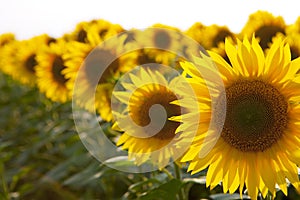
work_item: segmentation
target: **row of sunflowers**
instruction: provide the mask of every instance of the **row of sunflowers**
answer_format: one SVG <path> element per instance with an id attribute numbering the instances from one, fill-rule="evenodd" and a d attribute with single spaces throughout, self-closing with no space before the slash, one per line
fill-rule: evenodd
<path id="1" fill-rule="evenodd" d="M 144 30 L 126 30 L 119 25 L 103 20 L 96 20 L 79 23 L 72 32 L 65 34 L 59 38 L 53 38 L 45 33 L 27 40 L 17 40 L 12 33 L 0 35 L 0 70 L 21 83 L 30 87 L 36 87 L 52 101 L 63 103 L 73 100 L 76 105 L 91 112 L 95 111 L 101 118 L 101 123 L 107 123 L 111 128 L 121 133 L 110 139 L 123 149 L 128 151 L 130 159 L 134 159 L 138 166 L 150 161 L 161 170 L 171 161 L 176 160 L 176 166 L 180 168 L 184 165 L 178 163 L 189 163 L 188 170 L 193 174 L 206 170 L 206 185 L 215 188 L 221 181 L 224 193 L 234 193 L 239 190 L 241 198 L 247 187 L 247 194 L 254 199 L 260 195 L 264 198 L 271 196 L 275 197 L 278 188 L 287 196 L 287 179 L 293 187 L 300 188 L 297 167 L 300 163 L 298 148 L 300 139 L 299 126 L 299 82 L 298 71 L 300 67 L 300 18 L 292 24 L 286 24 L 283 18 L 263 11 L 259 11 L 250 15 L 248 21 L 239 33 L 234 33 L 227 26 L 207 25 L 197 22 L 187 30 L 160 24 L 156 24 Z M 167 120 L 157 132 L 153 127 L 147 130 L 134 127 L 130 120 L 142 127 L 152 123 L 152 119 L 149 115 L 152 105 L 161 104 L 166 111 Z M 145 67 L 136 71 L 137 66 L 146 66 L 150 63 L 155 63 L 170 67 L 185 76 L 174 76 L 173 72 L 159 67 L 155 70 Z M 212 70 L 208 73 L 212 76 L 205 80 L 201 71 L 207 66 L 212 69 L 216 66 L 220 74 L 222 84 L 216 83 L 216 76 Z M 213 127 L 211 137 L 206 137 L 212 120 L 222 124 L 220 136 L 216 133 L 220 126 Z M 107 66 L 101 73 L 92 66 Z M 196 58 L 189 55 L 200 51 L 200 55 Z M 210 90 L 218 91 L 214 100 Z M 178 199 L 184 199 L 184 194 L 178 193 Z M 212 118 L 212 111 L 216 111 L 216 119 Z M 157 119 L 155 126 L 159 125 L 162 118 Z M 191 38 L 193 42 L 189 43 L 185 37 Z M 222 102 L 226 102 L 226 113 Z M 194 42 L 199 45 L 194 48 Z M 96 94 L 91 96 L 91 90 Z"/>

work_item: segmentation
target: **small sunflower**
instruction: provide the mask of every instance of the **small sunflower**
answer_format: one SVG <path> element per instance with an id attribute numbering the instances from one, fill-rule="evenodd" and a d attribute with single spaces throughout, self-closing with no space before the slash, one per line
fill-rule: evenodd
<path id="1" fill-rule="evenodd" d="M 123 32 L 124 30 L 121 26 L 117 24 L 113 24 L 105 20 L 99 19 L 101 20 L 94 20 L 81 22 L 76 25 L 75 30 L 71 33 L 64 35 L 64 39 L 68 41 L 76 41 L 82 43 L 91 43 L 91 39 L 89 37 L 89 32 L 93 32 L 97 34 L 99 39 L 101 39 L 100 43 L 101 42 L 106 39 L 119 33 Z M 99 42 L 97 39 L 96 43 L 99 44 Z M 92 38 L 95 39 L 95 38 L 96 37 Z"/>
<path id="2" fill-rule="evenodd" d="M 298 171 L 300 160 L 296 153 L 300 147 L 300 76 L 295 75 L 300 67 L 300 57 L 291 61 L 290 46 L 280 39 L 274 41 L 266 55 L 266 57 L 257 40 L 253 37 L 251 42 L 246 37 L 242 42 L 237 39 L 237 46 L 231 44 L 229 40 L 225 40 L 225 50 L 231 64 L 227 63 L 221 56 L 213 52 L 209 52 L 211 58 L 204 55 L 200 58 L 195 58 L 195 64 L 187 62 L 182 63 L 182 67 L 189 76 L 188 80 L 196 92 L 199 109 L 189 109 L 201 115 L 197 133 L 191 146 L 181 161 L 190 163 L 188 170 L 196 173 L 207 168 L 206 184 L 212 188 L 222 182 L 224 192 L 234 193 L 239 188 L 241 195 L 245 185 L 251 198 L 256 199 L 259 192 L 265 197 L 269 191 L 275 198 L 277 185 L 287 196 L 287 180 L 298 189 L 299 184 Z M 208 90 L 206 83 L 197 71 L 204 67 L 208 70 L 212 66 L 203 65 L 205 59 L 213 61 L 219 70 L 224 84 L 224 90 L 219 90 L 220 86 L 213 83 L 209 84 L 215 91 L 220 91 L 213 102 Z M 188 130 L 189 124 L 196 123 L 192 117 L 183 117 L 181 128 L 184 135 Z M 215 126 L 211 129 L 207 128 L 211 122 Z M 189 96 L 183 90 L 182 96 Z M 211 147 L 211 151 L 206 151 L 206 147 Z M 221 108 L 226 104 L 226 110 Z M 219 123 L 223 120 L 224 124 Z"/>
<path id="3" fill-rule="evenodd" d="M 227 26 L 221 26 L 214 24 L 213 25 L 207 26 L 202 29 L 202 31 L 201 35 L 199 39 L 199 42 L 204 48 L 209 50 L 210 49 L 218 47 L 220 44 L 225 42 L 225 38 L 229 37 L 230 38 L 234 38 L 235 34 L 232 32 L 230 30 Z"/>
<path id="4" fill-rule="evenodd" d="M 63 103 L 70 99 L 70 93 L 66 86 L 66 82 L 69 80 L 64 76 L 64 70 L 66 69 L 65 62 L 63 56 L 66 51 L 66 43 L 64 40 L 60 39 L 46 47 L 38 54 L 36 58 L 38 63 L 35 69 L 36 70 L 37 82 L 38 87 L 43 94 L 44 92 L 46 96 L 53 101 L 57 101 Z"/>
<path id="5" fill-rule="evenodd" d="M 184 32 L 185 34 L 193 39 L 199 43 L 203 40 L 203 31 L 206 27 L 206 26 L 199 22 L 197 22 L 193 24 L 189 29 Z"/>
<path id="6" fill-rule="evenodd" d="M 0 48 L 11 42 L 15 40 L 15 38 L 14 34 L 10 33 L 8 33 L 0 35 Z"/>
<path id="7" fill-rule="evenodd" d="M 292 24 L 291 24 L 286 27 L 286 31 L 287 35 L 292 34 L 300 34 L 300 16 L 299 16 L 296 21 Z"/>
<path id="8" fill-rule="evenodd" d="M 0 56 L 0 69 L 5 72 L 5 67 L 4 69 L 5 64 L 5 60 L 7 60 L 9 53 L 6 51 L 8 51 L 6 46 L 11 43 L 14 42 L 15 42 L 15 38 L 14 34 L 10 33 L 8 33 L 0 35 L 0 53 L 1 51 Z"/>
<path id="9" fill-rule="evenodd" d="M 46 46 L 54 40 L 47 35 L 43 35 L 37 36 L 27 40 L 13 42 L 12 45 L 8 45 L 8 47 L 6 50 L 8 55 L 7 60 L 5 63 L 5 71 L 9 74 L 15 79 L 26 85 L 33 85 L 36 83 L 36 79 L 35 68 L 38 64 L 36 57 L 39 52 Z"/>
<path id="10" fill-rule="evenodd" d="M 243 28 L 241 32 L 241 37 L 248 36 L 248 37 L 254 34 L 260 40 L 259 44 L 263 49 L 267 49 L 272 42 L 272 38 L 278 34 L 282 34 L 285 35 L 287 26 L 285 23 L 284 19 L 280 16 L 276 17 L 270 13 L 265 11 L 257 11 L 249 16 L 249 18 L 247 22 Z"/>
<path id="11" fill-rule="evenodd" d="M 137 40 L 139 41 L 143 41 L 145 49 L 144 50 L 147 56 L 154 60 L 158 63 L 161 63 L 166 65 L 170 65 L 177 57 L 177 52 L 181 52 L 184 48 L 184 46 L 181 42 L 182 32 L 177 28 L 160 24 L 154 24 L 154 25 L 144 30 L 141 34 L 137 35 Z"/>
<path id="12" fill-rule="evenodd" d="M 63 56 L 66 61 L 65 77 L 69 79 L 67 83 L 67 88 L 71 91 L 73 91 L 78 105 L 85 108 L 90 111 L 94 111 L 95 107 L 98 113 L 100 113 L 101 118 L 107 121 L 112 121 L 112 115 L 107 110 L 111 106 L 106 106 L 110 100 L 110 91 L 119 75 L 136 66 L 134 59 L 131 55 L 120 55 L 119 51 L 124 41 L 125 37 L 116 37 L 112 40 L 107 41 L 100 44 L 96 42 L 101 40 L 96 32 L 88 32 L 92 34 L 89 38 L 94 42 L 80 43 L 75 41 L 69 42 L 67 53 Z M 91 96 L 94 92 L 95 88 L 96 87 L 95 99 Z M 78 82 L 77 87 L 74 89 L 75 81 Z M 101 77 L 98 76 L 102 70 L 104 70 Z"/>
<path id="13" fill-rule="evenodd" d="M 118 146 L 122 145 L 122 149 L 128 149 L 129 155 L 129 159 L 134 159 L 137 165 L 140 165 L 150 160 L 155 165 L 160 168 L 161 168 L 167 165 L 171 159 L 176 160 L 184 151 L 176 147 L 174 144 L 178 142 L 180 137 L 180 133 L 175 134 L 176 130 L 180 123 L 168 120 L 169 117 L 180 115 L 183 113 L 180 106 L 171 103 L 180 98 L 177 94 L 176 88 L 184 78 L 180 76 L 173 78 L 167 78 L 160 73 L 159 68 L 154 71 L 152 67 L 148 68 L 138 68 L 137 72 L 130 72 L 127 80 L 121 82 L 121 88 L 124 90 L 114 90 L 112 103 L 115 105 L 114 114 L 116 117 L 116 122 L 114 127 L 118 127 L 124 132 L 117 142 Z M 153 108 L 159 104 L 164 110 L 165 114 L 162 114 L 161 110 Z"/>
<path id="14" fill-rule="evenodd" d="M 289 35 L 287 36 L 286 40 L 289 45 L 290 45 L 292 60 L 297 58 L 300 57 L 300 32 L 299 34 Z"/>

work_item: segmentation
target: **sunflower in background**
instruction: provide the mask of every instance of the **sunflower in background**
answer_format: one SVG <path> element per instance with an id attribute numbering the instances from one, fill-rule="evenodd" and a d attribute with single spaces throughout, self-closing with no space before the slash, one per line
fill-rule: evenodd
<path id="1" fill-rule="evenodd" d="M 15 40 L 15 35 L 12 33 L 4 33 L 6 34 L 1 34 L 0 37 L 0 48 L 4 47 L 6 45 Z"/>
<path id="2" fill-rule="evenodd" d="M 5 64 L 4 64 L 8 54 L 6 54 L 7 52 L 7 50 L 5 50 L 6 46 L 7 46 L 11 43 L 15 41 L 15 37 L 14 34 L 10 33 L 8 33 L 0 35 L 0 70 L 4 72 L 5 73 L 6 73 L 5 68 Z"/>
<path id="3" fill-rule="evenodd" d="M 69 42 L 68 46 L 68 50 L 63 56 L 66 61 L 66 72 L 65 76 L 70 80 L 66 83 L 68 90 L 73 91 L 76 78 L 80 84 L 80 88 L 75 88 L 74 93 L 77 97 L 77 104 L 82 107 L 90 111 L 96 110 L 104 121 L 112 121 L 112 116 L 110 108 L 110 101 L 112 89 L 117 78 L 120 74 L 119 73 L 136 65 L 131 57 L 126 55 L 119 57 L 119 52 L 122 48 L 125 39 L 125 35 L 122 37 L 117 37 L 117 33 L 124 30 L 118 25 L 111 24 L 103 20 L 99 20 L 98 23 L 94 22 L 87 30 L 87 42 L 85 43 L 74 41 Z M 96 84 L 95 100 L 91 95 L 95 92 L 91 91 Z M 103 68 L 104 70 L 101 77 L 96 77 Z M 110 40 L 108 39 L 115 35 L 114 39 Z M 78 75 L 78 72 L 82 66 L 82 70 Z"/>
<path id="4" fill-rule="evenodd" d="M 196 41 L 200 44 L 201 40 L 202 42 L 202 38 L 203 30 L 204 30 L 206 26 L 204 25 L 200 22 L 197 22 L 193 24 L 188 30 L 184 31 L 185 34 L 190 37 Z"/>
<path id="5" fill-rule="evenodd" d="M 295 23 L 288 25 L 286 29 L 286 40 L 288 44 L 289 44 L 291 49 L 291 53 L 292 59 L 294 59 L 300 56 L 300 17 L 298 17 L 298 18 L 295 22 Z"/>
<path id="6" fill-rule="evenodd" d="M 292 24 L 288 25 L 286 29 L 286 32 L 288 35 L 293 34 L 300 34 L 300 17 L 298 17 L 296 21 Z"/>
<path id="7" fill-rule="evenodd" d="M 46 97 L 54 101 L 63 103 L 71 99 L 70 92 L 65 85 L 68 80 L 64 75 L 65 74 L 64 70 L 66 69 L 65 62 L 63 56 L 66 51 L 66 41 L 62 39 L 58 39 L 57 41 L 52 43 L 48 46 L 45 46 L 37 55 L 36 59 L 38 64 L 35 69 L 37 78 L 37 83 L 39 90 L 43 93 L 45 93 Z"/>
<path id="8" fill-rule="evenodd" d="M 181 43 L 182 34 L 181 30 L 175 27 L 165 25 L 161 24 L 155 24 L 150 27 L 137 36 L 137 41 L 143 41 L 145 47 L 143 51 L 144 51 L 143 55 L 145 58 L 149 57 L 149 60 L 153 60 L 157 63 L 163 64 L 169 66 L 175 66 L 178 57 L 177 53 L 182 51 L 184 48 L 184 44 Z"/>
<path id="9" fill-rule="evenodd" d="M 185 79 L 181 76 L 165 76 L 160 73 L 160 69 L 164 70 L 164 67 L 154 69 L 152 66 L 137 68 L 125 76 L 127 76 L 120 84 L 120 90 L 114 90 L 113 94 L 114 114 L 117 118 L 113 128 L 124 132 L 118 140 L 117 145 L 128 151 L 130 160 L 134 160 L 137 166 L 149 161 L 157 167 L 162 168 L 166 166 L 170 161 L 175 160 L 183 154 L 186 149 L 177 148 L 176 144 L 180 141 L 180 132 L 175 133 L 180 123 L 168 120 L 170 117 L 180 115 L 184 112 L 181 107 L 171 103 L 181 98 L 177 92 L 177 88 Z M 159 104 L 164 111 L 156 107 Z"/>
<path id="10" fill-rule="evenodd" d="M 77 24 L 74 31 L 65 35 L 62 37 L 68 41 L 76 41 L 82 43 L 88 43 L 92 42 L 88 39 L 88 31 L 89 33 L 91 27 L 94 27 L 94 31 L 98 31 L 97 32 L 102 41 L 121 32 L 125 31 L 124 30 L 119 24 L 113 24 L 105 20 L 99 19 L 101 20 L 94 20 L 81 22 Z"/>
<path id="11" fill-rule="evenodd" d="M 38 64 L 36 57 L 39 52 L 46 46 L 55 40 L 44 33 L 43 35 L 38 36 L 34 37 L 28 40 L 18 41 L 10 43 L 5 50 L 4 55 L 6 58 L 4 62 L 5 69 L 4 71 L 12 76 L 14 79 L 19 81 L 23 84 L 32 86 L 36 84 L 36 79 L 35 68 Z"/>
<path id="12" fill-rule="evenodd" d="M 284 20 L 280 15 L 276 17 L 270 13 L 265 11 L 257 11 L 249 16 L 247 23 L 246 23 L 241 32 L 241 37 L 245 36 L 250 37 L 254 34 L 260 41 L 259 43 L 262 48 L 263 49 L 267 49 L 272 42 L 272 38 L 279 34 L 285 35 L 287 26 Z"/>
<path id="13" fill-rule="evenodd" d="M 195 23 L 186 33 L 194 39 L 207 50 L 211 50 L 219 54 L 226 60 L 228 60 L 228 58 L 225 52 L 225 48 L 224 41 L 225 43 L 225 38 L 229 38 L 233 41 L 235 37 L 235 33 L 234 33 L 226 26 L 221 26 L 214 24 L 209 26 L 205 26 L 200 23 Z"/>
<path id="14" fill-rule="evenodd" d="M 269 191 L 275 198 L 276 192 L 275 186 L 279 186 L 283 193 L 287 196 L 287 180 L 298 189 L 299 184 L 298 171 L 300 160 L 296 153 L 300 147 L 300 129 L 299 125 L 300 107 L 300 80 L 296 73 L 300 67 L 300 58 L 291 61 L 291 55 L 289 47 L 281 38 L 273 42 L 266 56 L 254 37 L 250 42 L 246 37 L 242 42 L 238 40 L 236 47 L 227 40 L 225 44 L 225 50 L 231 62 L 231 66 L 219 55 L 213 52 L 209 52 L 212 59 L 220 71 L 225 87 L 225 92 L 220 92 L 214 102 L 210 102 L 211 97 L 207 91 L 207 86 L 197 72 L 203 65 L 203 58 L 194 59 L 196 65 L 186 62 L 181 65 L 191 77 L 189 81 L 200 95 L 198 99 L 200 111 L 194 108 L 194 112 L 200 112 L 201 118 L 199 129 L 193 143 L 181 161 L 190 163 L 188 170 L 193 174 L 207 168 L 206 184 L 212 188 L 222 182 L 224 192 L 234 193 L 239 187 L 241 195 L 245 185 L 251 198 L 256 199 L 259 191 L 265 199 Z M 200 152 L 214 143 L 211 151 L 199 156 Z M 208 131 L 208 125 L 213 116 L 215 118 L 211 123 L 215 124 L 214 129 Z M 184 118 L 183 124 L 193 123 L 194 119 Z M 217 124 L 225 116 L 224 127 Z M 218 90 L 219 85 L 210 84 L 214 89 Z M 220 109 L 226 103 L 226 111 Z M 213 111 L 210 103 L 216 103 Z M 220 135 L 215 132 L 221 129 Z M 204 59 L 212 60 L 204 55 Z M 223 96 L 227 101 L 221 101 Z"/>

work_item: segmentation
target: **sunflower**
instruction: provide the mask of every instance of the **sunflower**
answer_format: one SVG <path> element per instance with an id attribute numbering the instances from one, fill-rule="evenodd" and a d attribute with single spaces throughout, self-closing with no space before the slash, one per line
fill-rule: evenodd
<path id="1" fill-rule="evenodd" d="M 257 11 L 249 16 L 249 18 L 247 22 L 243 28 L 241 32 L 241 37 L 248 36 L 248 37 L 254 34 L 260 39 L 259 45 L 264 49 L 268 48 L 270 43 L 272 43 L 272 38 L 278 34 L 281 34 L 285 35 L 287 26 L 285 23 L 284 19 L 280 16 L 275 17 L 275 16 L 268 12 L 264 11 Z"/>
<path id="2" fill-rule="evenodd" d="M 155 60 L 156 63 L 161 63 L 169 66 L 173 64 L 177 57 L 177 52 L 181 52 L 183 50 L 184 46 L 181 41 L 182 36 L 182 32 L 178 28 L 164 25 L 162 24 L 155 24 L 150 27 L 146 29 L 140 34 L 137 35 L 137 41 L 143 41 L 144 48 L 145 54 L 151 59 Z"/>
<path id="3" fill-rule="evenodd" d="M 206 26 L 199 22 L 197 22 L 193 24 L 189 29 L 184 32 L 185 34 L 193 39 L 199 43 L 204 39 L 202 37 L 203 31 L 206 27 Z"/>
<path id="4" fill-rule="evenodd" d="M 46 46 L 54 40 L 52 38 L 45 34 L 38 36 L 28 39 L 30 40 L 16 41 L 8 44 L 6 50 L 5 54 L 7 55 L 7 59 L 4 64 L 6 69 L 4 71 L 9 74 L 15 79 L 19 81 L 23 84 L 29 85 L 33 86 L 36 82 L 36 78 L 35 69 L 38 63 L 36 59 L 37 54 Z"/>
<path id="5" fill-rule="evenodd" d="M 89 32 L 92 31 L 96 33 L 102 41 L 108 38 L 124 31 L 124 30 L 121 26 L 117 24 L 113 24 L 105 20 L 100 19 L 98 20 L 94 20 L 81 22 L 77 24 L 74 31 L 70 33 L 63 36 L 67 41 L 76 41 L 82 43 L 91 43 L 91 38 L 89 38 Z M 98 42 L 99 44 L 99 41 L 95 41 Z"/>
<path id="6" fill-rule="evenodd" d="M 5 65 L 5 60 L 7 59 L 7 55 L 4 54 L 6 54 L 5 52 L 7 51 L 5 46 L 6 46 L 15 41 L 15 37 L 14 34 L 10 33 L 8 33 L 0 35 L 0 53 L 1 51 L 0 56 L 0 68 L 3 72 L 3 69 Z M 4 70 L 5 72 L 5 69 Z"/>
<path id="7" fill-rule="evenodd" d="M 225 51 L 229 58 L 231 65 L 226 62 L 221 56 L 213 52 L 209 52 L 211 58 L 204 55 L 200 58 L 195 58 L 195 64 L 187 62 L 182 63 L 182 67 L 189 76 L 188 80 L 196 92 L 200 109 L 189 108 L 195 112 L 200 112 L 201 117 L 198 123 L 197 133 L 191 146 L 181 161 L 190 163 L 188 170 L 194 174 L 207 168 L 206 184 L 212 188 L 222 182 L 224 192 L 234 193 L 239 188 L 241 196 L 245 185 L 251 198 L 256 199 L 259 191 L 265 198 L 269 191 L 275 198 L 276 193 L 275 186 L 278 186 L 287 196 L 287 179 L 295 188 L 299 188 L 298 169 L 300 162 L 299 154 L 295 153 L 300 149 L 300 76 L 295 76 L 300 67 L 300 57 L 291 61 L 291 55 L 289 47 L 282 39 L 275 40 L 265 57 L 263 50 L 259 45 L 258 41 L 253 37 L 251 41 L 246 38 L 242 41 L 237 40 L 237 47 L 227 40 L 225 42 Z M 224 84 L 223 88 L 217 84 L 211 83 L 207 84 L 196 70 L 213 68 L 213 64 L 207 65 L 207 60 L 214 62 L 219 71 Z M 182 123 L 179 127 L 184 133 L 189 131 L 187 127 L 192 123 L 196 123 L 192 117 L 182 115 Z M 211 96 L 208 91 L 208 85 L 215 91 L 220 91 Z M 188 96 L 189 94 L 182 91 L 181 96 Z"/>
<path id="8" fill-rule="evenodd" d="M 66 83 L 68 89 L 76 96 L 76 102 L 79 106 L 83 107 L 89 111 L 93 112 L 96 106 L 96 110 L 100 115 L 103 120 L 110 121 L 112 120 L 112 116 L 108 109 L 110 110 L 110 102 L 110 94 L 116 79 L 120 76 L 120 74 L 136 66 L 134 59 L 131 55 L 120 55 L 121 50 L 124 43 L 125 37 L 115 37 L 112 39 L 105 42 L 102 40 L 97 32 L 91 30 L 89 37 L 89 43 L 81 43 L 74 41 L 68 43 L 68 51 L 63 56 L 66 61 L 65 77 L 70 80 Z M 95 95 L 96 99 L 91 95 L 96 91 Z M 102 70 L 104 70 L 101 77 L 100 76 Z M 73 87 L 77 81 L 76 88 Z M 102 41 L 102 43 L 96 43 Z"/>
<path id="9" fill-rule="evenodd" d="M 207 26 L 202 29 L 202 31 L 201 35 L 199 39 L 199 43 L 206 49 L 210 49 L 218 47 L 221 44 L 225 42 L 225 38 L 227 37 L 234 38 L 235 34 L 229 30 L 230 29 L 226 26 L 221 26 L 214 24 L 213 25 Z"/>
<path id="10" fill-rule="evenodd" d="M 180 140 L 180 133 L 174 134 L 180 123 L 168 120 L 169 117 L 180 115 L 184 112 L 181 107 L 171 103 L 175 100 L 180 99 L 176 91 L 178 86 L 184 78 L 180 76 L 166 77 L 160 73 L 160 69 L 164 70 L 166 67 L 159 67 L 155 69 L 152 67 L 137 68 L 129 73 L 120 83 L 120 90 L 117 89 L 113 91 L 112 104 L 114 105 L 113 112 L 116 118 L 116 122 L 113 127 L 117 127 L 124 132 L 119 139 L 117 143 L 118 146 L 122 145 L 122 149 L 128 149 L 129 159 L 133 159 L 138 166 L 148 161 L 161 168 L 167 165 L 171 159 L 176 160 L 187 148 L 176 148 L 175 144 Z"/>
<path id="11" fill-rule="evenodd" d="M 60 39 L 53 43 L 43 49 L 36 57 L 38 64 L 35 69 L 36 70 L 37 82 L 38 87 L 43 94 L 44 92 L 46 96 L 53 101 L 61 102 L 63 103 L 70 99 L 70 93 L 66 86 L 66 82 L 69 80 L 64 76 L 64 70 L 66 69 L 65 62 L 63 56 L 66 51 L 66 40 Z"/>
<path id="12" fill-rule="evenodd" d="M 0 35 L 0 48 L 11 42 L 15 40 L 15 38 L 14 34 L 10 33 L 7 33 Z"/>
<path id="13" fill-rule="evenodd" d="M 291 24 L 286 27 L 286 31 L 287 35 L 292 34 L 300 34 L 300 17 L 298 17 L 296 21 L 292 24 Z"/>

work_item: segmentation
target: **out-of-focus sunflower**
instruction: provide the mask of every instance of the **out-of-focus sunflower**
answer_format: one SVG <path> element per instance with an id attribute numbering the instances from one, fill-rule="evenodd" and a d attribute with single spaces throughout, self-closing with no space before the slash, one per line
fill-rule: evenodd
<path id="1" fill-rule="evenodd" d="M 264 49 L 267 49 L 272 42 L 272 38 L 278 34 L 285 34 L 287 25 L 286 24 L 284 20 L 280 15 L 276 17 L 270 13 L 265 11 L 257 11 L 249 16 L 247 23 L 246 23 L 241 32 L 241 37 L 245 36 L 250 37 L 251 37 L 254 33 L 256 37 L 260 39 L 259 45 Z"/>
<path id="2" fill-rule="evenodd" d="M 177 94 L 177 87 L 181 82 L 183 77 L 179 76 L 172 78 L 163 76 L 158 69 L 154 70 L 150 68 L 140 68 L 135 72 L 130 72 L 128 80 L 122 81 L 121 84 L 123 90 L 113 91 L 114 103 L 118 109 L 114 109 L 114 115 L 117 117 L 116 122 L 113 127 L 117 127 L 124 132 L 118 140 L 117 145 L 122 145 L 122 149 L 128 149 L 129 159 L 133 159 L 138 166 L 150 160 L 155 166 L 161 168 L 167 165 L 171 159 L 175 160 L 184 152 L 175 145 L 179 140 L 180 133 L 175 134 L 176 130 L 179 125 L 178 122 L 171 121 L 167 118 L 174 116 L 181 115 L 182 113 L 181 107 L 171 103 L 180 98 Z M 165 116 L 159 108 L 153 108 L 159 104 L 163 110 L 164 108 Z"/>
<path id="3" fill-rule="evenodd" d="M 118 24 L 113 24 L 105 20 L 100 19 L 98 20 L 92 20 L 88 22 L 84 21 L 77 24 L 74 31 L 72 33 L 66 34 L 65 33 L 64 38 L 68 41 L 76 41 L 82 43 L 94 43 L 88 37 L 90 31 L 95 31 L 98 35 L 101 40 L 102 41 L 108 38 L 124 31 L 124 29 Z"/>
<path id="4" fill-rule="evenodd" d="M 181 41 L 182 33 L 179 28 L 164 25 L 162 24 L 154 24 L 154 25 L 144 30 L 141 34 L 137 35 L 139 41 L 143 41 L 145 47 L 144 51 L 147 57 L 156 61 L 156 63 L 160 63 L 169 66 L 173 64 L 177 57 L 177 52 L 181 52 L 184 48 L 184 43 L 183 45 Z"/>
<path id="5" fill-rule="evenodd" d="M 203 39 L 202 37 L 203 31 L 206 27 L 206 26 L 199 22 L 197 22 L 193 24 L 189 29 L 184 32 L 186 35 L 190 37 L 196 41 L 200 44 L 200 43 Z"/>
<path id="6" fill-rule="evenodd" d="M 45 34 L 43 35 L 37 36 L 27 40 L 13 42 L 12 45 L 8 45 L 7 52 L 4 54 L 9 55 L 5 63 L 5 71 L 9 74 L 15 79 L 19 81 L 23 84 L 29 85 L 33 86 L 36 82 L 36 78 L 35 69 L 38 63 L 36 59 L 37 54 L 46 46 L 50 43 L 54 41 L 54 39 Z"/>
<path id="7" fill-rule="evenodd" d="M 136 66 L 134 59 L 129 55 L 119 55 L 123 45 L 125 37 L 115 37 L 111 40 L 104 42 L 104 44 L 97 31 L 90 31 L 88 36 L 89 42 L 87 43 L 80 43 L 75 41 L 68 43 L 68 51 L 64 56 L 66 66 L 65 75 L 68 80 L 67 84 L 67 88 L 77 96 L 76 100 L 78 105 L 85 108 L 90 111 L 94 111 L 94 107 L 101 117 L 101 118 L 107 121 L 112 121 L 112 114 L 106 110 L 110 108 L 110 104 L 111 92 L 110 92 L 117 78 L 122 73 Z M 80 88 L 74 88 L 75 80 L 80 84 Z M 91 90 L 96 86 L 95 100 L 91 95 L 95 92 Z M 100 74 L 99 70 L 104 70 L 101 77 L 96 77 Z"/>
<path id="8" fill-rule="evenodd" d="M 299 16 L 296 21 L 292 24 L 288 25 L 286 28 L 286 33 L 287 35 L 292 34 L 300 34 L 300 16 Z"/>
<path id="9" fill-rule="evenodd" d="M 14 34 L 10 33 L 8 33 L 0 35 L 0 68 L 3 72 L 3 69 L 5 65 L 5 61 L 7 58 L 8 52 L 5 51 L 7 51 L 5 47 L 6 46 L 10 43 L 15 41 L 15 37 Z M 5 68 L 4 71 L 5 73 Z"/>
<path id="10" fill-rule="evenodd" d="M 6 34 L 1 34 L 0 37 L 0 48 L 11 42 L 15 40 L 15 37 L 13 33 L 4 33 Z"/>
<path id="11" fill-rule="evenodd" d="M 66 69 L 65 62 L 63 56 L 66 51 L 66 41 L 62 39 L 58 39 L 55 43 L 51 43 L 50 45 L 46 47 L 37 55 L 36 59 L 38 64 L 35 69 L 36 70 L 37 82 L 38 87 L 43 94 L 44 92 L 47 97 L 53 101 L 61 102 L 63 103 L 70 99 L 70 93 L 66 86 L 67 79 L 64 75 L 64 70 Z"/>
<path id="12" fill-rule="evenodd" d="M 232 32 L 230 30 L 227 26 L 221 26 L 214 24 L 213 25 L 207 26 L 202 29 L 202 31 L 201 35 L 199 39 L 199 43 L 206 49 L 208 50 L 214 48 L 216 48 L 221 44 L 225 42 L 225 38 L 227 37 L 234 38 L 235 34 Z"/>
<path id="13" fill-rule="evenodd" d="M 286 40 L 289 45 L 290 45 L 292 60 L 298 58 L 300 55 L 300 33 L 298 34 L 292 35 L 288 35 Z"/>
<path id="14" fill-rule="evenodd" d="M 245 185 L 251 198 L 256 199 L 259 191 L 265 199 L 269 191 L 275 197 L 277 186 L 287 195 L 287 180 L 298 189 L 299 184 L 298 171 L 300 160 L 296 153 L 300 147 L 300 129 L 299 125 L 300 115 L 300 77 L 295 75 L 300 67 L 300 58 L 291 61 L 291 55 L 289 47 L 280 38 L 274 42 L 265 56 L 263 51 L 255 37 L 250 42 L 246 37 L 242 42 L 238 40 L 236 47 L 227 40 L 225 44 L 225 49 L 230 61 L 231 66 L 219 55 L 213 52 L 209 52 L 211 59 L 203 54 L 201 58 L 195 59 L 195 64 L 186 62 L 181 65 L 189 76 L 188 80 L 196 92 L 199 109 L 189 109 L 200 113 L 200 117 L 198 131 L 191 146 L 181 161 L 190 163 L 188 170 L 196 173 L 207 168 L 206 184 L 212 188 L 222 182 L 224 192 L 234 193 L 239 188 L 241 195 Z M 203 61 L 212 59 L 219 70 L 225 89 L 221 90 L 219 85 L 213 83 L 209 84 L 214 91 L 220 91 L 213 102 L 208 90 L 206 83 L 197 71 L 204 67 L 207 69 L 214 68 Z M 182 115 L 182 129 L 183 133 L 190 131 L 184 127 L 196 122 L 192 117 Z M 219 124 L 224 118 L 225 124 Z M 210 123 L 215 125 L 208 129 Z M 183 91 L 183 96 L 189 95 Z M 226 110 L 221 108 L 226 104 Z M 211 105 L 215 105 L 214 110 Z M 206 148 L 211 149 L 209 152 Z"/>

